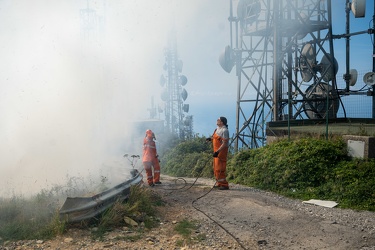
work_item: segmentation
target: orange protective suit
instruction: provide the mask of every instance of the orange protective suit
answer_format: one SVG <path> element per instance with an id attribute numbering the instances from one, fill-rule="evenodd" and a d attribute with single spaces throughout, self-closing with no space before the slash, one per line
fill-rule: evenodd
<path id="1" fill-rule="evenodd" d="M 160 181 L 160 166 L 156 148 L 155 140 L 154 142 L 155 137 L 154 133 L 150 130 L 146 130 L 146 135 L 143 142 L 143 156 L 142 160 L 147 177 L 147 181 L 150 186 L 154 186 L 154 183 L 159 183 Z"/>
<path id="2" fill-rule="evenodd" d="M 217 157 L 214 158 L 214 162 L 213 166 L 214 170 L 214 175 L 217 181 L 217 185 L 220 187 L 229 187 L 229 185 L 226 179 L 226 166 L 228 151 L 228 146 L 227 146 L 223 148 L 222 148 Z M 212 137 L 213 149 L 215 153 L 220 147 L 223 144 L 227 145 L 229 138 L 224 138 L 217 134 L 217 130 L 215 130 Z"/>

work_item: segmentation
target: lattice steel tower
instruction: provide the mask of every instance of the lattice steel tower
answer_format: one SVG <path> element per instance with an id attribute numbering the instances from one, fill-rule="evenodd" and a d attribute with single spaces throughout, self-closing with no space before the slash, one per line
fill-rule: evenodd
<path id="1" fill-rule="evenodd" d="M 193 117 L 185 114 L 189 112 L 189 104 L 184 103 L 188 97 L 188 93 L 184 87 L 187 82 L 187 77 L 181 74 L 183 63 L 178 57 L 175 34 L 173 32 L 168 45 L 168 46 L 165 50 L 165 62 L 164 66 L 165 74 L 161 75 L 160 84 L 164 89 L 160 98 L 164 101 L 165 125 L 168 131 L 181 139 L 190 138 L 192 135 Z"/>
<path id="2" fill-rule="evenodd" d="M 336 88 L 336 74 L 339 66 L 334 58 L 332 38 L 331 0 L 240 0 L 234 7 L 234 1 L 230 0 L 230 46 L 226 47 L 224 52 L 219 59 L 221 66 L 229 73 L 235 65 L 238 84 L 237 89 L 236 127 L 234 140 L 235 148 L 247 147 L 251 148 L 263 146 L 266 138 L 265 133 L 266 121 L 276 121 L 298 119 L 311 119 L 328 117 L 334 118 L 338 110 L 339 100 Z"/>

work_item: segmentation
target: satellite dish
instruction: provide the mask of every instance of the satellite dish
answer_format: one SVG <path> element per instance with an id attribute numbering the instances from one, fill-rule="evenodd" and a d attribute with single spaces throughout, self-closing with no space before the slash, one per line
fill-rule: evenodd
<path id="1" fill-rule="evenodd" d="M 356 18 L 360 18 L 365 17 L 366 5 L 366 0 L 352 0 L 351 6 L 351 10 Z"/>
<path id="2" fill-rule="evenodd" d="M 332 56 L 329 54 L 325 54 L 320 62 L 317 66 L 315 47 L 310 43 L 306 43 L 302 48 L 301 55 L 300 53 L 299 67 L 302 79 L 305 82 L 309 82 L 316 73 L 321 72 L 323 81 L 328 82 L 334 78 L 338 71 L 338 62 L 334 57 L 333 60 L 334 66 L 330 64 L 332 63 L 331 60 Z M 334 67 L 334 74 L 332 68 L 332 67 Z M 354 70 L 352 74 L 355 74 Z"/>
<path id="3" fill-rule="evenodd" d="M 306 25 L 310 23 L 309 16 L 305 13 L 302 12 L 300 15 L 301 16 L 301 20 L 300 18 L 299 21 L 302 25 L 303 29 L 298 32 L 297 39 L 300 40 L 304 38 L 308 33 L 308 31 L 306 31 Z"/>
<path id="4" fill-rule="evenodd" d="M 315 62 L 316 55 L 313 47 L 311 43 L 307 43 L 303 46 L 301 54 L 305 57 L 306 57 L 307 60 L 312 63 L 316 63 Z"/>
<path id="5" fill-rule="evenodd" d="M 375 73 L 373 72 L 369 72 L 365 74 L 363 78 L 364 83 L 369 86 L 373 86 L 375 83 Z"/>
<path id="6" fill-rule="evenodd" d="M 161 75 L 160 80 L 160 85 L 163 87 L 165 84 L 165 80 L 166 82 L 164 75 Z"/>
<path id="7" fill-rule="evenodd" d="M 182 72 L 183 64 L 182 60 L 178 60 L 177 63 L 177 68 L 179 72 Z"/>
<path id="8" fill-rule="evenodd" d="M 184 101 L 187 99 L 188 94 L 186 90 L 184 88 L 181 93 L 181 96 Z"/>
<path id="9" fill-rule="evenodd" d="M 183 111 L 187 113 L 189 112 L 189 104 L 184 104 L 182 108 Z"/>
<path id="10" fill-rule="evenodd" d="M 322 82 L 316 85 L 312 84 L 306 90 L 306 94 L 305 98 L 304 109 L 305 113 L 309 119 L 321 119 L 326 117 L 327 105 L 327 91 L 329 95 L 328 108 L 328 118 L 336 118 L 337 113 L 339 108 L 339 100 L 337 92 L 332 87 L 332 86 L 324 82 Z"/>
<path id="11" fill-rule="evenodd" d="M 169 95 L 167 91 L 166 90 L 162 92 L 161 95 L 161 99 L 166 102 L 167 101 L 169 100 Z"/>
<path id="12" fill-rule="evenodd" d="M 331 81 L 334 78 L 338 71 L 338 63 L 336 59 L 334 58 L 333 57 L 334 64 L 334 68 L 335 72 L 333 74 L 332 69 L 331 60 L 332 56 L 329 54 L 325 54 L 320 62 L 321 70 L 320 69 L 321 74 L 325 74 L 324 75 L 322 79 L 326 82 L 327 82 Z"/>
<path id="13" fill-rule="evenodd" d="M 261 5 L 259 0 L 240 0 L 237 6 L 237 16 L 241 23 L 250 24 L 257 20 L 260 14 L 261 10 Z"/>
<path id="14" fill-rule="evenodd" d="M 313 75 L 313 68 L 316 63 L 316 56 L 315 51 L 312 45 L 313 44 L 308 43 L 303 46 L 300 58 L 300 62 L 299 63 L 302 80 L 305 82 L 309 82 L 312 79 Z"/>
<path id="15" fill-rule="evenodd" d="M 180 75 L 179 78 L 179 82 L 181 86 L 185 86 L 187 82 L 187 77 L 183 75 Z"/>
<path id="16" fill-rule="evenodd" d="M 354 86 L 355 85 L 357 81 L 358 73 L 356 69 L 351 69 L 350 72 L 351 77 L 349 83 L 350 86 Z"/>
<path id="17" fill-rule="evenodd" d="M 187 116 L 183 121 L 184 125 L 186 126 L 190 126 L 192 123 L 191 116 Z"/>
<path id="18" fill-rule="evenodd" d="M 229 47 L 231 46 L 226 46 L 224 51 L 219 57 L 219 62 L 222 68 L 228 73 L 230 73 L 235 63 L 235 56 L 234 51 Z"/>

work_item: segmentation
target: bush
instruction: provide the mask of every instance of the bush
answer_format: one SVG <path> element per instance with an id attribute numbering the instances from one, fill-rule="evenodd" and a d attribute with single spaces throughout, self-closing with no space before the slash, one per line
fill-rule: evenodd
<path id="1" fill-rule="evenodd" d="M 355 159 L 351 161 L 341 162 L 335 169 L 333 177 L 329 183 L 331 190 L 332 198 L 340 202 L 342 207 L 346 207 L 375 211 L 375 159 Z"/>
<path id="2" fill-rule="evenodd" d="M 60 222 L 58 218 L 59 218 L 57 203 L 51 202 L 52 198 L 45 192 L 43 191 L 35 197 L 30 198 L 18 197 L 15 196 L 8 199 L 1 199 L 0 204 L 0 240 L 13 240 L 36 239 L 48 239 L 63 232 L 65 228 L 64 222 Z"/>
<path id="3" fill-rule="evenodd" d="M 90 223 L 86 226 L 97 226 L 97 230 L 92 233 L 95 238 L 102 238 L 106 232 L 114 230 L 113 229 L 125 226 L 130 226 L 125 223 L 124 217 L 130 218 L 136 222 L 140 225 L 143 224 L 145 228 L 149 229 L 157 226 L 158 222 L 156 219 L 157 211 L 154 207 L 164 205 L 160 196 L 155 193 L 150 189 L 138 186 L 132 186 L 129 197 L 125 202 L 115 202 L 114 205 L 107 209 L 101 216 L 90 221 Z M 141 227 L 139 227 L 138 233 L 141 234 L 142 232 Z"/>
<path id="4" fill-rule="evenodd" d="M 340 207 L 375 211 L 375 159 L 369 160 L 352 159 L 348 157 L 346 143 L 339 138 L 330 138 L 330 140 L 315 138 L 301 138 L 291 140 L 285 139 L 263 147 L 254 149 L 244 149 L 228 157 L 227 176 L 228 181 L 261 189 L 268 190 L 297 199 L 328 199 L 337 201 Z M 202 177 L 212 177 L 212 149 L 210 143 L 205 143 L 205 138 L 196 138 L 190 141 L 183 142 L 178 145 L 166 155 L 164 172 L 169 175 L 181 177 L 198 177 L 200 172 Z"/>
<path id="5" fill-rule="evenodd" d="M 165 154 L 162 159 L 163 164 L 162 165 L 162 172 L 169 175 L 179 177 L 213 177 L 212 162 L 212 144 L 206 142 L 206 137 L 197 137 L 190 140 L 182 142 Z"/>
<path id="6" fill-rule="evenodd" d="M 243 150 L 234 155 L 228 165 L 228 180 L 236 183 L 250 186 L 275 192 L 295 198 L 306 199 L 332 199 L 340 203 L 341 207 L 370 210 L 375 211 L 375 192 L 373 188 L 375 185 L 375 160 L 368 160 L 350 159 L 347 155 L 347 151 L 346 144 L 340 139 L 327 140 L 323 139 L 307 138 L 293 140 L 283 140 L 261 148 Z"/>

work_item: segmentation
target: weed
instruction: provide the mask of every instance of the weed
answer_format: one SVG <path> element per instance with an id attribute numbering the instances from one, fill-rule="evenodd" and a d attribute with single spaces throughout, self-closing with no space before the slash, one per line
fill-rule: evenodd
<path id="1" fill-rule="evenodd" d="M 195 222 L 191 222 L 185 219 L 184 219 L 177 224 L 174 229 L 181 235 L 185 238 L 190 238 L 192 231 L 193 230 L 197 229 L 197 226 L 193 223 Z"/>
<path id="2" fill-rule="evenodd" d="M 155 216 L 156 212 L 155 206 L 164 204 L 161 200 L 161 197 L 154 193 L 149 189 L 144 188 L 139 186 L 132 186 L 129 197 L 125 202 L 118 201 L 112 206 L 108 209 L 98 218 L 97 225 L 98 230 L 93 233 L 93 238 L 102 238 L 105 232 L 110 231 L 115 228 L 124 226 L 135 227 L 140 231 L 142 231 L 142 226 L 148 229 L 158 226 L 158 220 Z M 136 226 L 127 225 L 124 219 L 126 217 L 131 219 L 139 225 Z"/>
<path id="3" fill-rule="evenodd" d="M 365 124 L 360 124 L 358 135 L 363 136 L 368 136 L 369 135 L 367 131 L 365 126 L 363 125 Z"/>
<path id="4" fill-rule="evenodd" d="M 203 234 L 199 234 L 194 236 L 192 236 L 192 232 L 197 230 L 198 226 L 196 222 L 194 221 L 188 221 L 189 220 L 185 219 L 181 221 L 174 227 L 175 231 L 182 236 L 184 238 L 176 242 L 176 246 L 182 246 L 187 245 L 193 242 L 193 241 L 198 242 L 203 240 L 207 237 Z"/>

